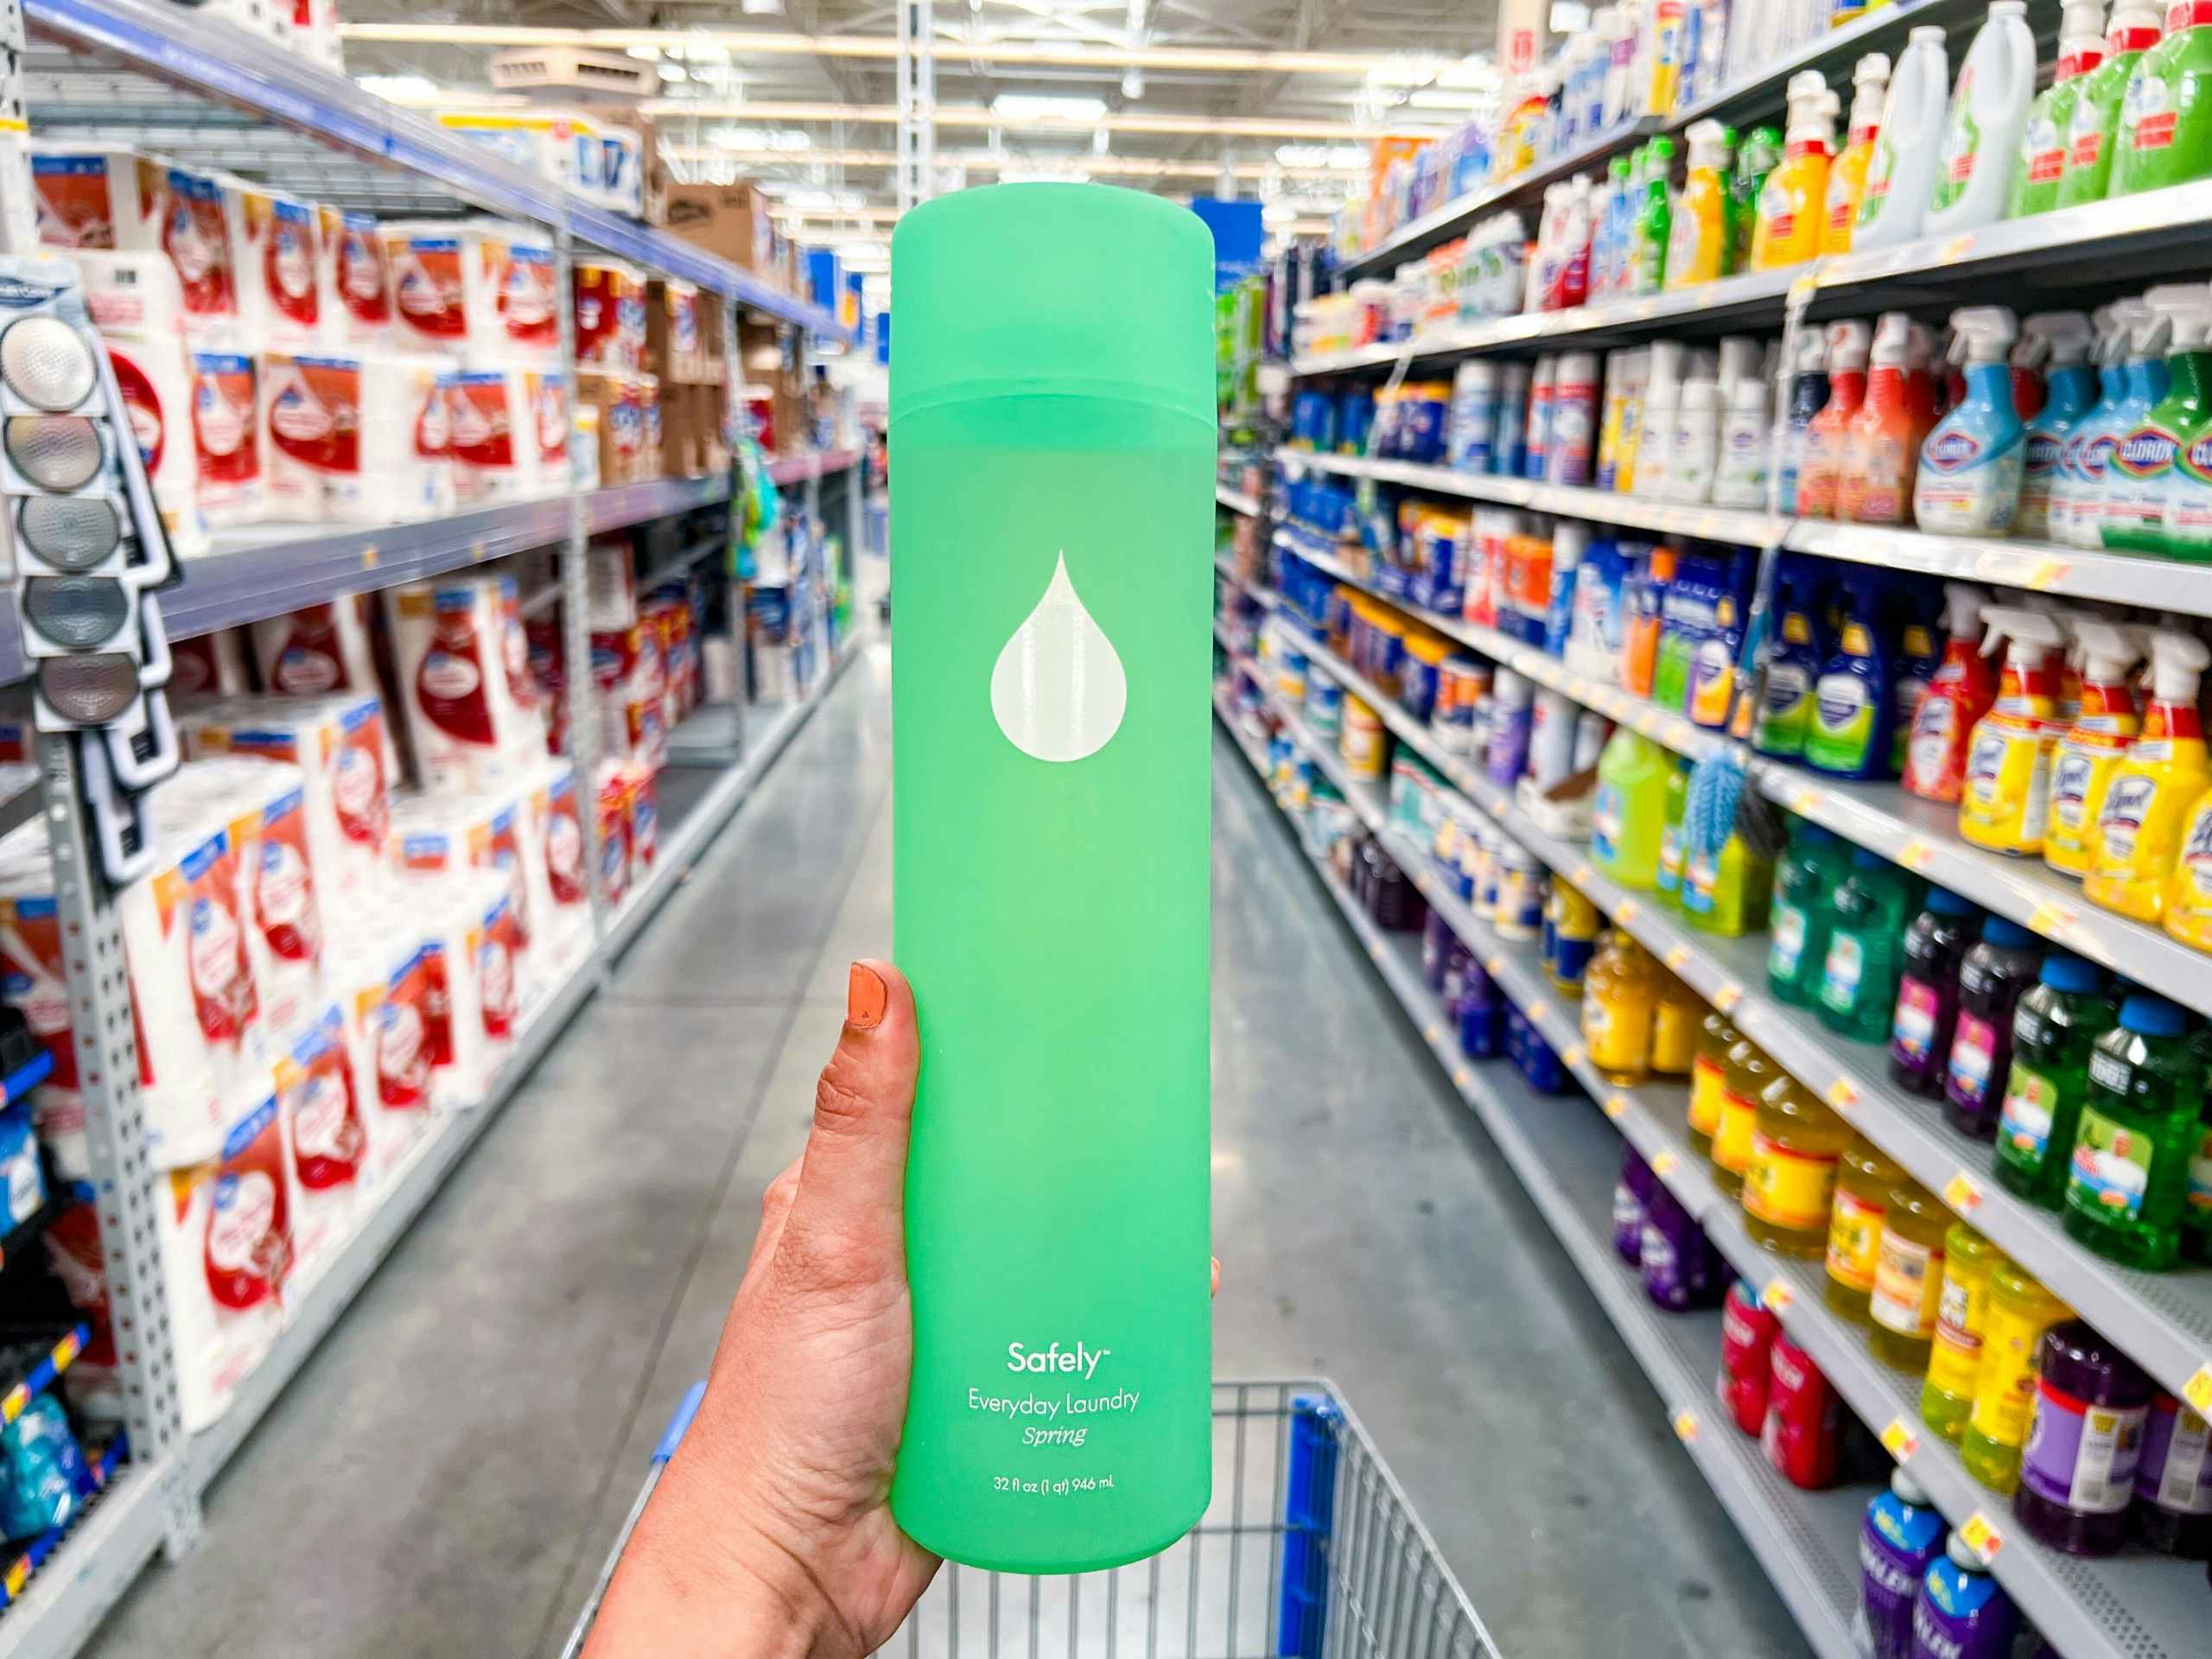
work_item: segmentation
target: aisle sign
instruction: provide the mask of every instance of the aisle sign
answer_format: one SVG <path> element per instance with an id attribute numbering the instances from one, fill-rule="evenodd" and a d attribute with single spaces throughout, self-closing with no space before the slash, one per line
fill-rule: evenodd
<path id="1" fill-rule="evenodd" d="M 1224 200 L 1204 195 L 1192 198 L 1191 207 L 1208 226 L 1214 238 L 1216 293 L 1224 293 L 1262 270 L 1264 229 L 1262 204 L 1256 200 Z"/>

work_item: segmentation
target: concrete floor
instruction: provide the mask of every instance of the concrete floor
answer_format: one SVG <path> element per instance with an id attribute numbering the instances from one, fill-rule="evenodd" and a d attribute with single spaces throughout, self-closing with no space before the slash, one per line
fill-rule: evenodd
<path id="1" fill-rule="evenodd" d="M 244 1449 L 209 1498 L 206 1542 L 187 1563 L 149 1573 L 92 1643 L 99 1656 L 533 1655 L 557 1649 L 641 1480 L 652 1444 L 689 1382 L 702 1375 L 755 1229 L 760 1192 L 804 1141 L 814 1077 L 840 1028 L 847 961 L 889 946 L 888 658 L 878 649 L 854 668 L 596 1001 L 511 1104 Z M 1790 1619 L 1662 1420 L 1658 1402 L 1505 1166 L 1364 964 L 1237 754 L 1217 736 L 1214 1233 L 1226 1276 L 1215 1324 L 1220 1376 L 1331 1376 L 1342 1385 L 1506 1654 L 1772 1655 Z"/>

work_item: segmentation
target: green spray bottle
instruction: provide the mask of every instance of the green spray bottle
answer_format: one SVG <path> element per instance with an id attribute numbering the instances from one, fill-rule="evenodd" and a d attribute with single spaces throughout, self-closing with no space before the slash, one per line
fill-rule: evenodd
<path id="1" fill-rule="evenodd" d="M 2168 312 L 2173 320 L 2166 397 L 2152 410 L 2148 425 L 2172 446 L 2172 461 L 2161 480 L 2163 499 L 2157 540 L 2169 556 L 2194 562 L 2212 561 L 2212 290 L 2184 284 Z"/>
<path id="2" fill-rule="evenodd" d="M 2184 0 L 2167 6 L 2166 35 L 2136 64 L 2118 136 L 2110 194 L 2119 197 L 2185 183 L 2212 174 L 2212 0 Z"/>
<path id="3" fill-rule="evenodd" d="M 1658 295 L 1664 289 L 1668 254 L 1672 235 L 1674 198 L 1671 179 L 1675 150 L 1673 141 L 1664 136 L 1652 139 L 1643 153 L 1643 200 L 1636 217 L 1635 243 L 1637 256 L 1632 274 L 1632 292 L 1638 296 Z"/>
<path id="4" fill-rule="evenodd" d="M 2047 213 L 2057 206 L 2075 111 L 2087 78 L 2101 66 L 2105 51 L 2102 0 L 2069 0 L 2063 9 L 2058 54 L 2054 80 L 2031 104 L 2011 178 L 2005 217 L 2020 218 Z"/>
<path id="5" fill-rule="evenodd" d="M 2163 22 L 2158 7 L 2132 0 L 2113 9 L 2107 30 L 2104 60 L 2079 84 L 2073 105 L 2066 159 L 2056 204 L 2062 209 L 2104 200 L 2110 189 L 2115 147 L 2129 84 L 2144 54 L 2159 42 Z"/>
<path id="6" fill-rule="evenodd" d="M 1216 435 L 1211 334 L 1212 245 L 1202 221 L 1166 200 L 1097 185 L 999 184 L 942 196 L 908 213 L 893 234 L 893 268 L 903 315 L 890 391 L 893 543 L 900 561 L 900 644 L 893 661 L 895 956 L 914 988 L 922 1057 L 906 1186 L 906 1255 L 913 1313 L 912 1374 L 889 1504 L 903 1531 L 931 1552 L 979 1567 L 1027 1573 L 1092 1571 L 1154 1554 L 1187 1530 L 1207 1504 L 1211 1472 L 1208 1142 L 1210 920 L 1209 547 Z"/>
<path id="7" fill-rule="evenodd" d="M 2204 1066 L 2187 1033 L 2187 1017 L 2177 1005 L 2156 995 L 2136 994 L 2123 1001 L 2118 1027 L 2096 1040 L 2088 1060 L 2088 1086 L 2076 1128 L 2064 1202 L 2066 1231 L 2099 1254 L 2139 1269 L 2157 1271 L 2171 1266 L 2179 1254 L 2181 1217 L 2187 1203 L 2190 1166 L 2199 1146 L 2199 1119 L 2204 1099 Z"/>

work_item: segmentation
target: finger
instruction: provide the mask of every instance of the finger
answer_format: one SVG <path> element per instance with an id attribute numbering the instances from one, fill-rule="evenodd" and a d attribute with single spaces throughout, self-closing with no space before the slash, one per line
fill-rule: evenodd
<path id="1" fill-rule="evenodd" d="M 854 963 L 849 976 L 848 1017 L 838 1044 L 817 1084 L 814 1123 L 802 1161 L 798 1186 L 779 1247 L 797 1245 L 795 1262 L 817 1274 L 874 1279 L 903 1272 L 903 1189 L 918 1048 L 912 992 L 903 976 L 889 963 L 870 961 Z"/>
<path id="2" fill-rule="evenodd" d="M 1211 1284 L 1210 1295 L 1217 1297 L 1222 1280 L 1222 1268 L 1218 1257 L 1213 1257 L 1211 1261 Z"/>
<path id="3" fill-rule="evenodd" d="M 742 1278 L 748 1281 L 763 1264 L 772 1260 L 797 1193 L 800 1164 L 796 1159 L 772 1179 L 763 1193 L 761 1219 Z"/>

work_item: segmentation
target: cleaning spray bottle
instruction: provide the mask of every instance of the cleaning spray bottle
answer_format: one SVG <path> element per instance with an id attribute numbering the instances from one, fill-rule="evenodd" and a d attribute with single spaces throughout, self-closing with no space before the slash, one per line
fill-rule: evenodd
<path id="1" fill-rule="evenodd" d="M 2137 63 L 2126 96 L 2115 152 L 2110 195 L 2123 196 L 2190 181 L 2212 173 L 2212 4 L 2203 0 L 2183 0 L 2166 6 L 2165 36 Z"/>
<path id="2" fill-rule="evenodd" d="M 1776 467 L 1778 476 L 1780 512 L 1789 517 L 1797 513 L 1806 435 L 1813 420 L 1825 407 L 1831 393 L 1827 359 L 1827 343 L 1821 330 L 1801 329 L 1789 385 L 1788 400 L 1777 442 Z"/>
<path id="3" fill-rule="evenodd" d="M 1919 798 L 1955 805 L 1961 799 L 1968 754 L 1974 731 L 1993 705 L 1999 685 L 1981 648 L 1982 620 L 1987 595 L 1969 583 L 1946 582 L 1945 637 L 1942 661 L 1914 711 L 1902 774 L 1905 790 Z"/>
<path id="4" fill-rule="evenodd" d="M 2125 299 L 2106 308 L 2110 333 L 2101 354 L 2101 399 L 2079 426 L 2064 460 L 2068 468 L 2067 512 L 2051 522 L 2054 537 L 2075 546 L 2101 549 L 2105 496 L 2111 480 L 2111 459 L 2122 434 L 2153 405 L 2153 400 L 2145 398 L 2138 408 L 2133 373 L 2138 335 L 2154 322 L 2148 307 L 2140 299 Z M 2163 376 L 2163 358 L 2148 374 Z"/>
<path id="5" fill-rule="evenodd" d="M 2212 291 L 2183 286 L 2182 304 L 2173 312 L 2174 333 L 2167 364 L 2169 391 L 2150 416 L 2150 424 L 2172 448 L 2156 535 L 2157 550 L 2174 557 L 2196 562 L 2212 560 Z"/>
<path id="6" fill-rule="evenodd" d="M 1847 143 L 1829 168 L 1827 219 L 1821 251 L 1827 256 L 1848 252 L 1876 146 L 1891 70 L 1891 59 L 1879 53 L 1862 56 L 1853 73 L 1854 92 Z"/>
<path id="7" fill-rule="evenodd" d="M 1765 669 L 1764 700 L 1753 745 L 1759 753 L 1788 758 L 1802 756 L 1812 720 L 1815 688 L 1827 657 L 1820 622 L 1818 574 L 1798 556 L 1783 553 L 1776 569 L 1776 632 Z"/>
<path id="8" fill-rule="evenodd" d="M 2095 856 L 2083 883 L 2085 897 L 2107 908 L 2144 922 L 2160 922 L 2181 849 L 2183 826 L 2212 780 L 2197 705 L 2199 681 L 2212 656 L 2196 636 L 2163 627 L 2152 636 L 2152 692 L 2139 736 L 2113 772 L 2096 823 Z"/>
<path id="9" fill-rule="evenodd" d="M 2096 392 L 2096 377 L 2088 363 L 2096 336 L 2089 319 L 2077 311 L 2033 315 L 2023 323 L 2024 334 L 2044 357 L 2044 405 L 2027 424 L 2019 509 L 2013 526 L 2018 536 L 2038 538 L 2050 537 L 2053 494 L 2062 477 L 2061 461 L 2067 442 L 2088 411 Z"/>
<path id="10" fill-rule="evenodd" d="M 1900 524 L 1909 522 L 1912 486 L 1920 450 L 1935 423 L 1925 361 L 1932 343 L 1925 327 L 1899 311 L 1883 315 L 1873 336 L 1866 395 L 1848 429 L 1839 480 L 1838 518 L 1849 522 L 1874 524 Z"/>
<path id="11" fill-rule="evenodd" d="M 2063 8 L 2054 82 L 2031 105 L 2014 166 L 2005 213 L 2007 218 L 2023 218 L 2050 211 L 2058 205 L 2078 99 L 2088 76 L 2102 65 L 2105 51 L 2102 0 L 2069 0 Z"/>
<path id="12" fill-rule="evenodd" d="M 1636 255 L 1631 291 L 1640 297 L 1662 293 L 1666 283 L 1666 268 L 1675 209 L 1671 178 L 1675 150 L 1673 140 L 1663 136 L 1653 139 L 1644 150 L 1643 201 L 1637 218 L 1634 245 Z"/>
<path id="13" fill-rule="evenodd" d="M 1724 274 L 1728 243 L 1728 209 L 1726 177 L 1733 137 L 1732 130 L 1717 121 L 1705 120 L 1692 125 L 1687 134 L 1689 157 L 1686 181 L 1672 217 L 1671 242 L 1666 262 L 1666 285 L 1670 290 L 1713 281 Z"/>
<path id="14" fill-rule="evenodd" d="M 1809 518 L 1836 518 L 1850 424 L 1861 409 L 1866 397 L 1872 330 L 1861 320 L 1831 324 L 1827 331 L 1830 395 L 1821 411 L 1808 424 L 1803 441 L 1797 490 L 1797 516 Z"/>
<path id="15" fill-rule="evenodd" d="M 1884 587 L 1879 571 L 1854 565 L 1847 569 L 1841 582 L 1847 597 L 1836 649 L 1822 666 L 1815 693 L 1812 718 L 1803 742 L 1806 764 L 1828 775 L 1853 779 L 1880 779 L 1889 775 L 1894 704 L 1890 691 L 1890 654 L 1881 626 Z"/>
<path id="16" fill-rule="evenodd" d="M 1891 80 L 1853 239 L 1853 251 L 1867 251 L 1901 245 L 1920 235 L 1937 171 L 1950 86 L 1945 29 L 1933 25 L 1913 29 Z"/>
<path id="17" fill-rule="evenodd" d="M 1891 699 L 1893 715 L 1890 756 L 1885 777 L 1899 779 L 1904 773 L 1916 713 L 1942 669 L 1944 657 L 1943 639 L 1937 620 L 1934 583 L 1926 579 L 1899 575 L 1890 592 L 1891 611 L 1897 645 Z"/>
<path id="18" fill-rule="evenodd" d="M 1953 313 L 1951 360 L 1963 365 L 1967 385 L 1965 399 L 1943 419 L 1923 447 L 1915 491 L 1915 513 L 1921 529 L 1942 535 L 2009 535 L 2018 507 L 2026 434 L 2016 410 L 2007 357 L 2018 327 L 2013 313 L 2002 307 L 1976 307 Z M 2013 4 L 2015 0 L 1994 0 L 1997 6 Z"/>
<path id="19" fill-rule="evenodd" d="M 2024 423 L 2032 423 L 2047 401 L 2047 386 L 2044 370 L 2050 359 L 2050 346 L 2043 330 L 2052 314 L 2036 314 L 2022 321 L 2020 335 L 2009 356 L 2015 409 Z"/>
<path id="20" fill-rule="evenodd" d="M 2037 64 L 2034 35 L 2025 18 L 2025 0 L 1991 0 L 1986 22 L 1970 47 L 1952 96 L 1929 205 L 1921 232 L 1927 237 L 1951 236 L 1995 222 L 2004 214 L 2012 168 L 2035 95 Z"/>
<path id="21" fill-rule="evenodd" d="M 2056 205 L 2063 209 L 2104 200 L 2110 191 L 2116 142 L 2130 84 L 2141 57 L 2160 41 L 2162 14 L 2156 5 L 2127 0 L 2113 8 L 2106 39 L 2104 61 L 2082 81 L 2076 92 L 2069 134 L 2066 162 Z"/>
<path id="22" fill-rule="evenodd" d="M 2077 877 L 2086 877 L 2094 861 L 2099 822 L 2112 779 L 2141 728 L 2140 715 L 2127 671 L 2143 655 L 2142 630 L 2085 614 L 2074 620 L 2074 632 L 2084 652 L 2081 709 L 2054 750 L 2050 809 L 2044 849 L 2045 861 L 2053 869 Z"/>
<path id="23" fill-rule="evenodd" d="M 1750 252 L 1765 181 L 1783 159 L 1784 146 L 1783 132 L 1769 124 L 1754 129 L 1738 149 L 1730 181 L 1732 205 L 1729 223 L 1731 238 L 1726 275 L 1739 274 L 1749 268 Z"/>
<path id="24" fill-rule="evenodd" d="M 2212 789 L 2196 798 L 2183 828 L 2177 858 L 2169 883 L 2163 921 L 2168 934 L 2200 950 L 2212 952 Z M 2192 1179 L 2192 1195 L 2201 1191 L 2206 1176 L 2212 1173 L 2202 1167 L 2203 1161 L 2212 1159 L 2212 1145 L 2200 1152 L 2197 1169 Z M 2200 1214 L 2200 1205 L 2193 1195 L 2191 1214 Z M 2212 1141 L 2212 1123 L 2207 1123 L 2207 1139 Z"/>
<path id="25" fill-rule="evenodd" d="M 2152 423 L 2152 416 L 2171 391 L 2171 370 L 2166 360 L 2177 327 L 2201 309 L 2204 292 L 2199 285 L 2170 284 L 2152 289 L 2143 297 L 2152 319 L 2138 330 L 2121 423 L 2116 427 L 2103 493 L 2099 539 L 2104 547 L 2160 551 L 2167 485 L 2176 450 L 2173 438 Z"/>
<path id="26" fill-rule="evenodd" d="M 1819 254 L 1824 237 L 1828 175 L 1834 145 L 1833 99 L 1819 71 L 1805 71 L 1791 78 L 1788 90 L 1789 115 L 1784 159 L 1769 175 L 1760 195 L 1751 257 L 1751 270 L 1781 270 L 1805 262 Z"/>
<path id="27" fill-rule="evenodd" d="M 2058 659 L 2067 642 L 2058 621 L 2044 613 L 2018 607 L 1989 606 L 1982 611 L 1988 631 L 1985 655 L 2005 642 L 2006 652 L 1996 701 L 1972 731 L 1961 804 L 1960 830 L 1974 845 L 2014 855 L 2038 855 L 2048 816 L 2050 760 L 2057 733 L 2056 720 Z"/>

